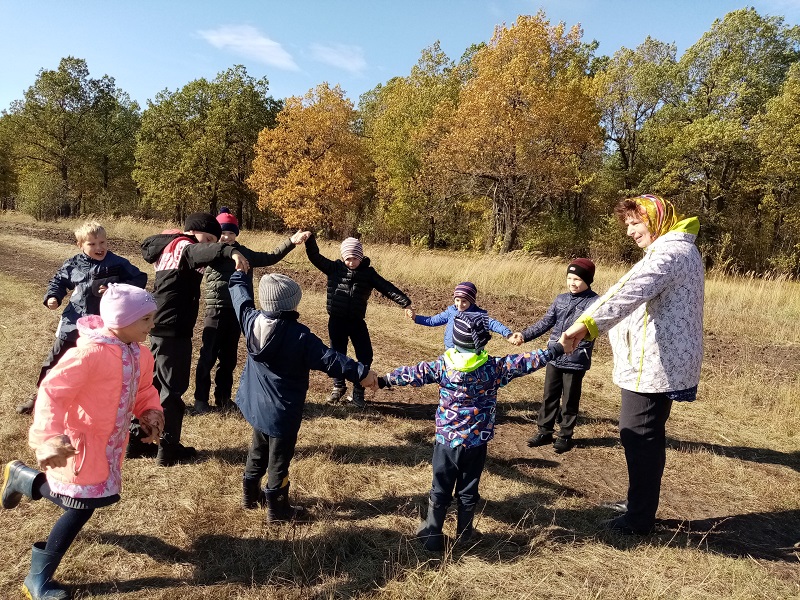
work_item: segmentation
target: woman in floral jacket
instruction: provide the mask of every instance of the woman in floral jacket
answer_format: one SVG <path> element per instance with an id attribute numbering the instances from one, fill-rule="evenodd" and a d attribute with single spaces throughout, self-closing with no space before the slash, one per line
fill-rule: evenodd
<path id="1" fill-rule="evenodd" d="M 702 334 L 704 290 L 704 271 L 701 257 L 695 243 L 700 226 L 697 217 L 683 218 L 677 215 L 671 203 L 657 196 L 646 195 L 621 201 L 616 208 L 616 214 L 627 226 L 627 233 L 645 253 L 644 257 L 607 292 L 589 307 L 565 333 L 566 337 L 576 341 L 608 331 L 614 358 L 613 380 L 621 389 L 620 438 L 625 451 L 629 480 L 627 502 L 614 503 L 624 514 L 606 523 L 607 528 L 624 533 L 647 534 L 654 528 L 666 455 L 665 448 L 665 426 L 673 401 L 693 401 L 696 396 L 703 353 Z"/>

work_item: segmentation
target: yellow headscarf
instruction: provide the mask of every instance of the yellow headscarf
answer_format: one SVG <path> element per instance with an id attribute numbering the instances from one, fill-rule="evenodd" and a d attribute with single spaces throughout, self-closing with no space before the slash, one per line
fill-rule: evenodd
<path id="1" fill-rule="evenodd" d="M 673 205 L 668 201 L 656 195 L 643 195 L 631 199 L 640 207 L 644 209 L 646 213 L 646 224 L 650 233 L 656 238 L 661 236 L 668 232 L 678 223 L 683 220 L 683 217 L 677 214 Z"/>

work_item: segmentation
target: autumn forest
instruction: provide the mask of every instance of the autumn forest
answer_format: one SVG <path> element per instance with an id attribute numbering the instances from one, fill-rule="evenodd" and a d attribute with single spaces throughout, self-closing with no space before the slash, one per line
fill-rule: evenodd
<path id="1" fill-rule="evenodd" d="M 117 86 L 112 75 L 94 76 L 83 59 L 65 56 L 55 70 L 41 69 L 25 93 L 0 115 L 0 208 L 22 211 L 43 220 L 90 215 L 122 215 L 179 222 L 187 212 L 230 206 L 247 229 L 312 228 L 331 238 L 354 235 L 370 240 L 433 248 L 469 249 L 487 252 L 523 251 L 616 260 L 633 257 L 610 213 L 617 199 L 641 193 L 658 193 L 670 198 L 685 215 L 699 215 L 703 227 L 698 241 L 709 268 L 728 271 L 800 275 L 800 29 L 750 8 L 726 14 L 679 57 L 675 46 L 646 36 L 638 47 L 602 56 L 577 26 L 550 22 L 543 12 L 497 27 L 489 43 L 475 44 L 457 58 L 445 56 L 438 44 L 424 49 L 412 71 L 379 84 L 354 103 L 339 86 L 325 81 L 302 97 L 276 99 L 269 95 L 268 79 L 251 77 L 243 66 L 233 66 L 211 80 L 197 79 L 174 91 L 162 90 L 142 108 Z"/>

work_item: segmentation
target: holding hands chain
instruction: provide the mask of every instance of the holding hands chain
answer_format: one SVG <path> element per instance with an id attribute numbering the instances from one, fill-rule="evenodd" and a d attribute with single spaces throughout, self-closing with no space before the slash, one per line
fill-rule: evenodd
<path id="1" fill-rule="evenodd" d="M 305 243 L 311 235 L 311 231 L 303 231 L 299 230 L 289 238 L 293 244 L 298 245 Z"/>

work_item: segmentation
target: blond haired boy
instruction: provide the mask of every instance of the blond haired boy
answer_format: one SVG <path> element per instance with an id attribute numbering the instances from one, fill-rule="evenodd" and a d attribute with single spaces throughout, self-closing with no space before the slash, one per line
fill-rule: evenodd
<path id="1" fill-rule="evenodd" d="M 84 223 L 74 231 L 77 245 L 81 251 L 66 261 L 51 279 L 44 295 L 43 304 L 50 310 L 58 309 L 69 292 L 73 291 L 62 314 L 52 349 L 42 365 L 36 384 L 37 389 L 46 375 L 68 349 L 75 346 L 78 338 L 77 321 L 80 317 L 91 314 L 99 314 L 100 299 L 110 283 L 125 283 L 142 288 L 146 287 L 147 275 L 124 258 L 108 250 L 107 234 L 103 226 L 94 220 Z M 16 407 L 19 414 L 32 414 L 36 396 L 36 391 L 28 400 Z"/>

